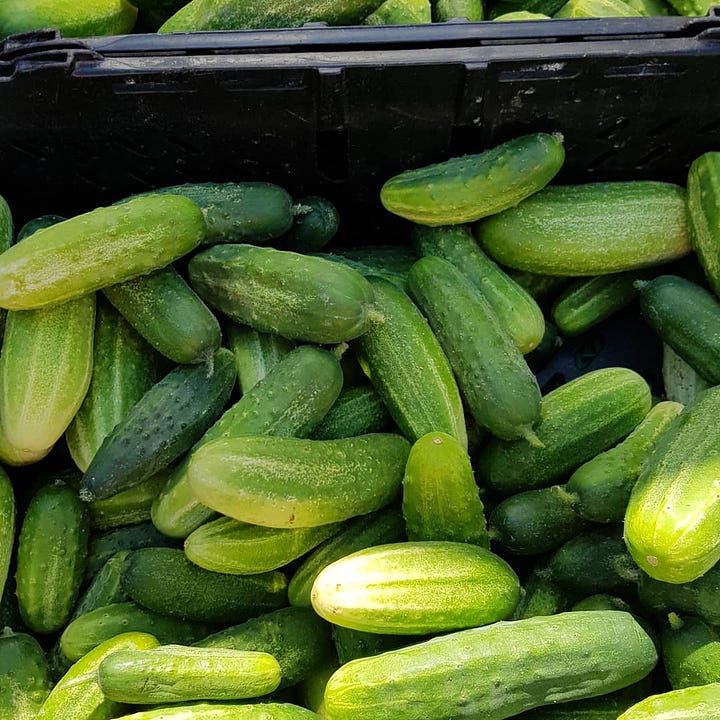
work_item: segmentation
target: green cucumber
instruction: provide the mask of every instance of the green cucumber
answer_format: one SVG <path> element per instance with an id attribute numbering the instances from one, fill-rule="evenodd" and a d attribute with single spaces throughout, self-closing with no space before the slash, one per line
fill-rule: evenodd
<path id="1" fill-rule="evenodd" d="M 23 450 L 11 444 L 7 438 L 2 422 L 0 417 L 0 462 L 5 465 L 14 466 L 21 466 L 30 465 L 38 462 L 47 456 L 53 448 L 52 446 L 43 450 L 35 451 Z"/>
<path id="2" fill-rule="evenodd" d="M 565 4 L 566 0 L 520 0 L 520 2 L 509 0 L 501 0 L 490 5 L 487 19 L 493 20 L 502 15 L 510 12 L 523 11 L 542 14 L 551 16 L 561 8 Z"/>
<path id="3" fill-rule="evenodd" d="M 479 626 L 510 618 L 519 600 L 520 585 L 517 576 L 505 561 L 483 548 L 463 543 L 435 541 L 390 544 L 361 550 L 337 561 L 323 569 L 314 582 L 311 596 L 313 608 L 323 618 L 334 624 L 361 631 L 403 635 L 426 634 Z"/>
<path id="4" fill-rule="evenodd" d="M 717 417 L 720 410 L 720 388 L 711 388 L 703 393 L 676 418 L 660 439 L 633 488 L 625 515 L 625 539 L 630 553 L 643 571 L 657 580 L 676 584 L 690 582 L 703 575 L 720 560 L 720 538 L 716 531 L 720 518 L 720 496 L 712 490 L 719 470 Z"/>
<path id="5" fill-rule="evenodd" d="M 343 249 L 336 249 L 333 253 L 312 253 L 312 256 L 320 258 L 343 265 L 355 270 L 368 279 L 373 278 L 382 278 L 396 287 L 401 290 L 406 290 L 407 270 L 398 271 L 393 267 L 387 268 L 381 257 L 380 262 L 375 262 L 370 259 L 363 256 L 362 260 L 357 260 L 341 251 Z M 377 247 L 380 252 L 383 246 L 370 246 Z"/>
<path id="6" fill-rule="evenodd" d="M 14 236 L 14 224 L 11 210 L 6 200 L 0 195 L 0 248 L 2 252 L 7 249 L 12 245 Z"/>
<path id="7" fill-rule="evenodd" d="M 196 247 L 205 236 L 205 223 L 200 209 L 188 199 L 176 196 L 149 196 L 137 198 L 121 205 L 98 209 L 39 231 L 4 252 L 0 261 L 0 306 L 12 310 L 27 310 L 60 303 L 165 266 Z"/>
<path id="8" fill-rule="evenodd" d="M 618 720 L 717 720 L 720 716 L 720 682 L 696 687 L 685 688 L 651 696 L 634 705 L 619 716 Z"/>
<path id="9" fill-rule="evenodd" d="M 445 432 L 456 438 L 463 447 L 467 447 L 467 434 L 462 404 L 458 388 L 449 363 L 439 343 L 420 312 L 405 293 L 385 280 L 374 277 L 371 281 L 375 296 L 375 305 L 380 318 L 372 323 L 367 333 L 353 343 L 352 347 L 364 371 L 377 391 L 395 422 L 406 437 L 414 442 L 429 432 L 438 431 Z"/>
<path id="10" fill-rule="evenodd" d="M 104 500 L 97 500 L 88 504 L 92 528 L 96 530 L 106 530 L 111 528 L 144 522 L 151 519 L 151 506 L 168 482 L 169 471 L 165 470 L 156 474 L 139 484 Z"/>
<path id="11" fill-rule="evenodd" d="M 571 611 L 591 611 L 620 610 L 630 612 L 631 610 L 630 606 L 620 598 L 605 594 L 595 594 L 584 599 L 574 604 Z"/>
<path id="12" fill-rule="evenodd" d="M 669 262 L 684 256 L 691 251 L 687 229 L 684 189 L 674 184 L 645 181 L 636 181 L 549 187 L 513 208 L 480 223 L 475 231 L 486 252 L 498 262 L 509 267 L 546 275 L 591 276 L 615 273 Z M 602 226 L 602 238 L 598 241 L 598 226 Z"/>
<path id="13" fill-rule="evenodd" d="M 29 221 L 18 231 L 16 241 L 19 242 L 29 236 L 40 230 L 54 225 L 67 219 L 65 217 L 57 215 L 43 215 Z"/>
<path id="14" fill-rule="evenodd" d="M 536 372 L 544 367 L 553 357 L 562 345 L 564 340 L 559 336 L 556 326 L 551 322 L 546 322 L 545 327 L 545 332 L 541 341 L 537 348 L 526 355 L 526 360 L 530 368 Z"/>
<path id="15" fill-rule="evenodd" d="M 35 720 L 38 712 L 52 689 L 52 683 L 46 658 L 42 648 L 32 636 L 22 633 L 13 633 L 8 627 L 0 632 L 0 717 L 10 720 Z"/>
<path id="16" fill-rule="evenodd" d="M 565 155 L 562 135 L 538 133 L 519 137 L 476 155 L 469 155 L 403 173 L 390 179 L 383 185 L 380 195 L 381 202 L 388 211 L 422 225 L 435 226 L 460 224 L 474 221 L 510 208 L 544 187 L 557 173 L 563 164 Z"/>
<path id="17" fill-rule="evenodd" d="M 78 600 L 70 618 L 71 621 L 97 609 L 113 604 L 126 602 L 130 599 L 122 587 L 121 579 L 130 551 L 120 551 L 108 559 L 92 580 Z"/>
<path id="18" fill-rule="evenodd" d="M 141 650 L 120 650 L 105 658 L 98 667 L 97 682 L 106 697 L 116 702 L 145 705 L 160 703 L 176 703 L 197 700 L 230 700 L 259 697 L 275 690 L 280 682 L 281 671 L 277 660 L 269 653 L 215 648 L 202 648 L 167 645 L 155 649 Z"/>
<path id="19" fill-rule="evenodd" d="M 160 644 L 154 636 L 145 633 L 118 629 L 118 632 L 81 657 L 67 672 L 53 689 L 41 708 L 35 720 L 106 720 L 117 717 L 122 708 L 106 698 L 97 684 L 97 670 L 101 662 L 112 653 L 127 649 L 140 650 L 148 650 L 156 647 Z"/>
<path id="20" fill-rule="evenodd" d="M 720 383 L 720 301 L 708 291 L 696 284 L 678 276 L 664 275 L 642 284 L 640 291 L 640 305 L 643 316 L 655 333 L 695 370 L 712 385 Z"/>
<path id="21" fill-rule="evenodd" d="M 228 648 L 236 650 L 266 652 L 274 656 L 280 664 L 282 677 L 280 687 L 291 687 L 308 678 L 327 662 L 332 653 L 332 646 L 328 624 L 321 619 L 311 610 L 306 608 L 288 607 L 249 620 L 243 624 L 228 628 L 195 643 L 196 647 L 211 648 Z"/>
<path id="22" fill-rule="evenodd" d="M 365 18 L 363 25 L 398 25 L 431 23 L 431 8 L 429 0 L 386 0 L 376 10 Z"/>
<path id="23" fill-rule="evenodd" d="M 689 405 L 700 392 L 709 388 L 710 384 L 703 378 L 668 345 L 663 342 L 663 359 L 662 372 L 665 395 L 668 400 L 677 402 L 683 405 Z"/>
<path id="24" fill-rule="evenodd" d="M 535 568 L 523 584 L 520 600 L 512 617 L 513 621 L 535 617 L 555 615 L 570 609 L 572 599 L 569 593 L 558 586 L 553 580 L 547 568 L 542 566 Z"/>
<path id="25" fill-rule="evenodd" d="M 105 439 L 94 457 L 83 478 L 81 496 L 87 501 L 108 498 L 140 483 L 166 467 L 190 448 L 220 415 L 230 396 L 235 380 L 235 369 L 232 353 L 222 348 L 215 353 L 211 366 L 181 366 L 172 371 L 146 393 Z"/>
<path id="26" fill-rule="evenodd" d="M 371 385 L 359 385 L 354 387 L 349 387 L 342 390 L 338 398 L 326 415 L 312 433 L 311 438 L 319 440 L 330 440 L 381 432 L 387 429 L 390 422 L 390 417 L 386 408 L 380 397 Z"/>
<path id="27" fill-rule="evenodd" d="M 211 572 L 196 566 L 187 559 L 182 551 L 168 548 L 146 548 L 132 552 L 127 560 L 122 577 L 122 587 L 132 600 L 152 611 L 171 617 L 197 622 L 220 623 L 237 623 L 286 605 L 287 597 L 287 578 L 280 572 L 267 572 L 250 576 L 229 575 Z"/>
<path id="28" fill-rule="evenodd" d="M 502 326 L 491 305 L 473 283 L 452 264 L 438 257 L 426 256 L 414 265 L 408 278 L 411 294 L 426 316 L 448 357 L 469 410 L 476 422 L 497 437 L 505 440 L 524 439 L 528 444 L 540 447 L 532 427 L 540 420 L 541 400 L 538 384 L 522 355 Z"/>
<path id="29" fill-rule="evenodd" d="M 531 295 L 496 265 L 479 247 L 467 227 L 452 227 L 430 228 L 415 226 L 413 230 L 413 240 L 421 255 L 439 256 L 455 265 L 480 291 L 519 350 L 525 354 L 535 349 L 543 338 L 545 323 L 542 312 Z"/>
<path id="30" fill-rule="evenodd" d="M 519 285 L 524 289 L 538 302 L 544 302 L 553 298 L 564 288 L 567 286 L 571 279 L 566 277 L 545 275 L 510 269 L 505 269 L 508 275 Z"/>
<path id="31" fill-rule="evenodd" d="M 403 289 L 410 268 L 419 257 L 411 246 L 403 245 L 361 245 L 363 246 L 335 248 L 332 255 L 328 254 L 323 256 L 336 261 L 343 262 L 358 269 L 363 275 L 383 277 Z"/>
<path id="32" fill-rule="evenodd" d="M 191 489 L 203 504 L 240 521 L 277 528 L 310 527 L 341 521 L 376 510 L 388 504 L 399 491 L 410 445 L 403 437 L 392 434 L 370 434 L 353 438 L 325 441 L 272 437 L 246 437 L 219 439 L 205 445 L 193 454 L 188 471 Z"/>
<path id="33" fill-rule="evenodd" d="M 399 510 L 394 504 L 374 513 L 359 517 L 349 522 L 334 536 L 327 540 L 308 556 L 297 569 L 288 586 L 288 597 L 292 605 L 307 608 L 311 608 L 311 592 L 314 581 L 322 570 L 333 562 L 362 549 L 379 545 L 399 542 L 405 539 L 405 523 Z"/>
<path id="34" fill-rule="evenodd" d="M 103 293 L 113 305 L 148 343 L 163 355 L 179 364 L 194 364 L 208 361 L 221 344 L 221 331 L 218 321 L 202 301 L 173 267 L 169 266 L 152 273 L 104 288 Z"/>
<path id="35" fill-rule="evenodd" d="M 687 199 L 689 232 L 692 245 L 704 270 L 705 274 L 716 294 L 720 294 L 720 152 L 708 152 L 697 158 L 690 167 L 687 183 Z"/>
<path id="36" fill-rule="evenodd" d="M 593 18 L 616 17 L 640 17 L 641 13 L 622 0 L 570 0 L 553 16 L 556 18 Z"/>
<path id="37" fill-rule="evenodd" d="M 21 615 L 26 625 L 35 632 L 41 634 L 51 633 L 61 629 L 69 619 L 81 586 L 87 556 L 88 526 L 86 511 L 75 490 L 62 484 L 42 487 L 33 497 L 25 514 L 20 533 L 17 554 L 17 594 Z"/>
<path id="38" fill-rule="evenodd" d="M 607 368 L 590 372 L 561 386 L 543 398 L 540 424 L 536 428 L 537 435 L 545 447 L 539 449 L 522 440 L 506 443 L 492 439 L 481 449 L 476 467 L 482 481 L 495 492 L 505 496 L 522 491 L 550 485 L 599 453 L 611 447 L 631 432 L 649 412 L 651 404 L 650 390 L 646 382 L 636 373 L 626 368 Z"/>
<path id="39" fill-rule="evenodd" d="M 318 715 L 304 708 L 288 703 L 237 704 L 205 703 L 197 703 L 190 705 L 169 706 L 159 709 L 138 712 L 118 718 L 118 720 L 318 720 Z"/>
<path id="40" fill-rule="evenodd" d="M 492 19 L 495 21 L 503 21 L 505 22 L 510 21 L 547 20 L 552 19 L 548 16 L 540 13 L 534 13 L 526 11 L 515 11 L 513 12 L 505 13 Z"/>
<path id="41" fill-rule="evenodd" d="M 0 597 L 4 594 L 14 547 L 15 537 L 16 509 L 15 498 L 11 482 L 5 471 L 0 468 Z"/>
<path id="42" fill-rule="evenodd" d="M 324 694 L 327 683 L 330 677 L 339 668 L 337 658 L 332 658 L 306 679 L 299 684 L 297 695 L 300 704 L 321 716 L 324 714 Z"/>
<path id="43" fill-rule="evenodd" d="M 154 353 L 126 321 L 108 303 L 101 301 L 97 305 L 94 334 L 92 372 L 89 388 L 83 402 L 66 431 L 66 441 L 72 457 L 79 469 L 85 471 L 105 438 L 149 389 L 155 380 L 156 363 Z"/>
<path id="44" fill-rule="evenodd" d="M 293 342 L 275 334 L 261 333 L 251 328 L 230 322 L 227 327 L 228 348 L 234 353 L 240 391 L 242 395 L 246 394 L 276 366 L 294 347 Z"/>
<path id="45" fill-rule="evenodd" d="M 309 196 L 298 199 L 295 208 L 295 220 L 293 226 L 283 239 L 283 246 L 287 249 L 295 252 L 306 253 L 317 252 L 327 245 L 335 236 L 338 230 L 340 221 L 338 210 L 332 202 L 325 198 L 314 196 Z"/>
<path id="46" fill-rule="evenodd" d="M 595 522 L 608 523 L 623 521 L 632 490 L 645 464 L 671 424 L 684 407 L 678 403 L 665 401 L 654 406 L 632 433 L 614 448 L 599 454 L 578 468 L 569 479 L 566 489 L 571 499 L 573 510 L 585 519 Z"/>
<path id="47" fill-rule="evenodd" d="M 482 0 L 435 0 L 433 7 L 433 22 L 444 22 L 450 19 L 457 18 L 463 18 L 472 21 L 480 21 L 484 19 Z"/>
<path id="48" fill-rule="evenodd" d="M 680 618 L 672 612 L 669 617 L 669 621 L 663 628 L 661 636 L 663 661 L 672 690 L 720 682 L 720 632 L 715 628 L 708 625 L 698 618 L 691 616 Z"/>
<path id="49" fill-rule="evenodd" d="M 461 717 L 501 720 L 538 706 L 601 695 L 634 683 L 649 673 L 657 661 L 657 653 L 651 640 L 630 614 L 616 611 L 566 613 L 550 617 L 533 618 L 456 632 L 409 647 L 354 661 L 340 668 L 328 682 L 325 695 L 326 716 L 328 720 L 374 720 L 378 717 L 391 717 L 395 720 L 451 720 Z M 523 672 L 509 673 L 508 668 L 522 667 Z"/>
<path id="50" fill-rule="evenodd" d="M 16 593 L 16 580 L 14 572 L 10 572 L 6 581 L 4 590 L 0 598 L 0 624 L 3 628 L 8 627 L 18 632 L 22 632 L 27 629 L 23 622 L 19 611 Z"/>
<path id="51" fill-rule="evenodd" d="M 710 10 L 714 5 L 714 0 L 668 0 L 678 15 L 695 16 L 704 16 L 708 15 Z"/>
<path id="52" fill-rule="evenodd" d="M 190 453 L 173 472 L 169 481 L 153 505 L 152 510 L 153 521 L 162 532 L 173 537 L 184 538 L 214 516 L 214 512 L 201 504 L 190 486 L 188 468 L 195 453 L 206 444 L 220 438 L 248 435 L 308 436 L 336 401 L 342 385 L 342 375 L 337 358 L 333 353 L 310 346 L 301 346 L 285 355 L 265 378 L 256 384 L 211 427 L 192 449 Z"/>
<path id="53" fill-rule="evenodd" d="M 372 287 L 356 270 L 320 258 L 284 251 L 247 245 L 224 245 L 207 249 L 193 257 L 189 265 L 190 284 L 208 304 L 226 314 L 232 319 L 261 331 L 276 333 L 288 338 L 323 344 L 343 342 L 362 335 L 368 328 L 373 298 Z"/>
<path id="54" fill-rule="evenodd" d="M 627 4 L 639 12 L 643 16 L 647 17 L 662 16 L 675 16 L 677 13 L 672 6 L 663 0 L 626 0 Z"/>
<path id="55" fill-rule="evenodd" d="M 11 445 L 21 450 L 38 453 L 52 447 L 65 431 L 83 402 L 90 383 L 93 363 L 93 338 L 95 322 L 95 299 L 93 294 L 60 305 L 34 310 L 8 313 L 0 360 L 0 412 L 4 434 Z"/>
<path id="56" fill-rule="evenodd" d="M 409 540 L 441 540 L 476 544 L 487 548 L 489 543 L 484 508 L 474 476 L 470 458 L 464 448 L 451 436 L 444 433 L 429 433 L 418 440 L 411 449 L 406 466 L 403 481 L 403 511 Z"/>
<path id="57" fill-rule="evenodd" d="M 415 635 L 387 635 L 350 629 L 337 625 L 332 625 L 332 636 L 340 666 L 362 657 L 368 657 L 419 642 L 423 639 Z"/>

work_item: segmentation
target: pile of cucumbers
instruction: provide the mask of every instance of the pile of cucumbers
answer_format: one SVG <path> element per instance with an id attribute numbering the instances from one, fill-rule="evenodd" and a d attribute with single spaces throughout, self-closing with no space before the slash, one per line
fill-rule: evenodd
<path id="1" fill-rule="evenodd" d="M 720 717 L 720 304 L 720 153 L 707 153 L 692 163 L 686 188 L 660 181 L 551 185 L 566 158 L 561 135 L 538 133 L 519 137 L 484 152 L 405 172 L 385 182 L 379 197 L 386 210 L 408 220 L 406 244 L 345 248 L 333 202 L 313 195 L 294 200 L 277 185 L 255 182 L 182 185 L 150 191 L 72 218 L 42 215 L 15 232 L 11 210 L 0 197 L 0 304 L 3 326 L 0 378 L 0 717 L 16 720 L 301 720 L 433 720 L 486 719 L 695 720 Z M 662 389 L 623 366 L 594 369 L 542 395 L 536 376 L 566 338 L 585 333 L 634 302 L 665 345 Z"/>

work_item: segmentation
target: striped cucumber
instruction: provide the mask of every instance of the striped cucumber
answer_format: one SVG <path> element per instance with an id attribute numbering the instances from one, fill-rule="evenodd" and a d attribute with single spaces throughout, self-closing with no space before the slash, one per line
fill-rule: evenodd
<path id="1" fill-rule="evenodd" d="M 616 17 L 640 17 L 641 13 L 622 0 L 570 0 L 552 17 L 559 18 L 593 18 Z"/>
<path id="2" fill-rule="evenodd" d="M 401 25 L 431 23 L 431 8 L 429 0 L 386 0 L 377 9 L 363 20 L 364 25 Z"/>
<path id="3" fill-rule="evenodd" d="M 292 227 L 282 240 L 283 247 L 289 250 L 302 253 L 317 252 L 327 245 L 335 236 L 339 228 L 340 219 L 338 211 L 334 204 L 325 198 L 314 196 L 308 196 L 298 199 L 295 208 L 295 220 Z"/>
<path id="4" fill-rule="evenodd" d="M 151 519 L 151 506 L 168 482 L 169 470 L 164 470 L 152 476 L 143 482 L 107 499 L 92 501 L 88 506 L 90 514 L 91 526 L 94 530 L 104 530 L 143 522 Z"/>
<path id="5" fill-rule="evenodd" d="M 510 208 L 544 187 L 560 170 L 565 158 L 562 136 L 539 133 L 519 137 L 477 155 L 469 155 L 422 168 L 405 172 L 387 181 L 381 189 L 380 200 L 387 210 L 419 224 L 428 226 L 455 225 L 474 221 Z"/>
<path id="6" fill-rule="evenodd" d="M 473 283 L 452 264 L 438 257 L 426 256 L 417 262 L 410 271 L 409 280 L 411 294 L 426 316 L 448 357 L 469 410 L 475 420 L 494 435 L 504 440 L 525 439 L 528 445 L 538 448 L 542 445 L 535 436 L 533 427 L 540 420 L 541 400 L 538 384 L 522 355 L 504 329 L 489 303 Z"/>
<path id="7" fill-rule="evenodd" d="M 720 682 L 720 633 L 717 628 L 710 626 L 698 618 L 691 616 L 679 617 L 674 613 L 670 613 L 668 622 L 663 628 L 661 636 L 663 662 L 671 686 L 674 690 Z"/>
<path id="8" fill-rule="evenodd" d="M 235 381 L 235 369 L 232 353 L 222 348 L 215 353 L 210 369 L 205 366 L 181 366 L 172 371 L 145 394 L 105 439 L 94 457 L 83 478 L 81 495 L 85 501 L 105 499 L 136 485 L 162 470 L 188 450 L 217 419 L 229 398 Z"/>
<path id="9" fill-rule="evenodd" d="M 272 437 L 247 437 L 213 440 L 193 454 L 188 471 L 192 490 L 203 504 L 240 521 L 277 528 L 309 527 L 341 521 L 376 510 L 388 504 L 399 491 L 410 445 L 403 437 L 392 434 L 370 434 L 353 438 L 325 441 Z"/>
<path id="10" fill-rule="evenodd" d="M 131 551 L 120 551 L 114 555 L 105 563 L 92 580 L 78 600 L 70 619 L 71 621 L 97 609 L 113 604 L 127 602 L 129 599 L 127 593 L 122 589 L 121 578 Z"/>
<path id="11" fill-rule="evenodd" d="M 372 323 L 367 333 L 353 343 L 352 347 L 364 371 L 382 399 L 390 414 L 405 436 L 413 442 L 429 432 L 438 431 L 445 432 L 457 439 L 463 447 L 467 447 L 467 434 L 462 404 L 458 388 L 449 363 L 439 343 L 421 314 L 406 294 L 385 280 L 373 278 L 371 282 L 375 296 L 375 306 L 380 318 Z"/>
<path id="12" fill-rule="evenodd" d="M 479 21 L 484 19 L 483 7 L 482 0 L 435 0 L 433 7 L 433 22 L 444 22 L 450 19 L 457 18 L 463 18 L 472 21 Z"/>
<path id="13" fill-rule="evenodd" d="M 618 720 L 717 720 L 720 716 L 720 683 L 713 683 L 707 685 L 685 688 L 651 696 L 634 705 L 619 716 Z"/>
<path id="14" fill-rule="evenodd" d="M 687 196 L 688 220 L 690 240 L 708 279 L 716 294 L 720 294 L 720 152 L 708 152 L 697 158 L 690 166 L 687 183 Z"/>
<path id="15" fill-rule="evenodd" d="M 669 401 L 674 401 L 684 405 L 690 404 L 700 392 L 710 387 L 709 383 L 703 378 L 668 345 L 663 342 L 663 361 L 662 372 L 665 395 Z"/>
<path id="16" fill-rule="evenodd" d="M 330 440 L 356 436 L 365 434 L 382 432 L 387 429 L 391 421 L 389 414 L 379 395 L 372 386 L 364 385 L 344 388 L 336 401 L 323 419 L 312 433 L 311 438 L 319 440 Z"/>
<path id="17" fill-rule="evenodd" d="M 14 546 L 15 536 L 16 510 L 15 497 L 10 480 L 5 471 L 0 468 L 0 597 L 3 595 L 7 580 Z"/>
<path id="18" fill-rule="evenodd" d="M 265 702 L 257 704 L 194 703 L 190 705 L 167 706 L 163 708 L 144 711 L 122 716 L 117 720 L 293 720 L 318 720 L 318 715 L 311 711 L 293 704 L 285 703 L 272 703 Z"/>

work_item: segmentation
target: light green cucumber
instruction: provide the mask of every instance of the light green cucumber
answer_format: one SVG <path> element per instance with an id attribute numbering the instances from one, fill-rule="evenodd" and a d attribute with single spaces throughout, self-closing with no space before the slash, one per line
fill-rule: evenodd
<path id="1" fill-rule="evenodd" d="M 92 529 L 103 530 L 143 522 L 151 519 L 151 506 L 168 482 L 169 470 L 163 470 L 136 485 L 107 499 L 94 501 L 88 504 Z"/>
<path id="2" fill-rule="evenodd" d="M 697 158 L 691 165 L 688 176 L 687 189 L 688 220 L 691 243 L 710 283 L 716 294 L 720 294 L 720 152 L 708 152 Z"/>
<path id="3" fill-rule="evenodd" d="M 663 360 L 662 371 L 665 394 L 668 400 L 677 402 L 684 405 L 690 404 L 700 392 L 709 388 L 710 384 L 700 375 L 667 344 L 663 342 Z"/>
<path id="4" fill-rule="evenodd" d="M 450 19 L 457 18 L 463 18 L 472 21 L 479 21 L 484 19 L 482 0 L 435 0 L 433 7 L 433 22 L 444 22 Z"/>
<path id="5" fill-rule="evenodd" d="M 595 594 L 584 599 L 574 604 L 571 611 L 591 611 L 620 610 L 630 612 L 631 608 L 627 603 L 620 598 L 605 594 Z"/>
<path id="6" fill-rule="evenodd" d="M 121 551 L 111 557 L 107 561 L 93 578 L 90 583 L 79 598 L 70 618 L 71 621 L 99 608 L 118 603 L 128 602 L 128 594 L 122 589 L 121 579 L 130 551 Z"/>
<path id="7" fill-rule="evenodd" d="M 3 595 L 9 571 L 14 546 L 15 536 L 16 510 L 15 497 L 10 480 L 5 471 L 0 468 L 0 597 Z"/>
<path id="8" fill-rule="evenodd" d="M 316 713 L 322 717 L 324 714 L 324 693 L 329 679 L 339 667 L 337 658 L 332 658 L 305 680 L 299 684 L 297 695 L 301 705 Z"/>
<path id="9" fill-rule="evenodd" d="M 297 252 L 305 253 L 316 252 L 320 250 L 334 238 L 339 228 L 340 219 L 338 211 L 334 204 L 325 198 L 314 196 L 307 196 L 297 200 L 295 207 L 295 219 L 292 227 L 283 239 L 283 246 L 287 249 Z"/>
<path id="10" fill-rule="evenodd" d="M 647 17 L 660 16 L 674 16 L 678 14 L 671 5 L 664 0 L 626 0 L 627 4 L 636 10 L 642 15 Z"/>
<path id="11" fill-rule="evenodd" d="M 661 636 L 663 664 L 673 690 L 720 682 L 720 634 L 717 629 L 690 615 L 681 618 L 672 612 L 663 627 Z"/>
<path id="12" fill-rule="evenodd" d="M 640 17 L 641 13 L 622 0 L 570 0 L 553 16 L 556 18 L 587 18 L 620 17 Z"/>
<path id="13" fill-rule="evenodd" d="M 713 683 L 707 685 L 685 688 L 651 696 L 634 705 L 619 716 L 618 720 L 717 720 L 720 716 L 720 683 Z"/>
<path id="14" fill-rule="evenodd" d="M 385 406 L 377 392 L 369 385 L 359 385 L 354 387 L 344 388 L 335 403 L 311 435 L 312 439 L 325 440 L 338 439 L 372 433 L 382 432 L 387 429 L 390 422 L 390 417 Z"/>
<path id="15" fill-rule="evenodd" d="M 675 10 L 679 15 L 694 16 L 706 16 L 709 12 L 710 8 L 714 6 L 714 0 L 669 0 L 670 3 Z"/>
<path id="16" fill-rule="evenodd" d="M 10 443 L 5 433 L 2 423 L 2 419 L 0 416 L 0 463 L 6 465 L 19 467 L 33 464 L 40 461 L 48 455 L 54 447 L 51 447 L 38 451 L 31 451 L 18 448 Z"/>
<path id="17" fill-rule="evenodd" d="M 548 16 L 540 13 L 536 13 L 525 11 L 517 11 L 513 12 L 505 13 L 492 19 L 495 21 L 502 22 L 512 21 L 543 20 L 547 20 L 552 19 Z"/>
<path id="18" fill-rule="evenodd" d="M 233 704 L 211 703 L 196 703 L 189 705 L 169 706 L 164 708 L 138 712 L 118 718 L 118 720 L 318 720 L 318 715 L 302 707 L 287 703 Z"/>
<path id="19" fill-rule="evenodd" d="M 395 25 L 431 23 L 431 8 L 429 0 L 386 0 L 362 22 L 366 25 Z"/>

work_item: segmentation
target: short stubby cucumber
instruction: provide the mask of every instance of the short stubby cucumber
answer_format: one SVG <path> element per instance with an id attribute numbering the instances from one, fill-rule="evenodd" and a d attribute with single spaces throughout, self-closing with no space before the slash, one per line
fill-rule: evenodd
<path id="1" fill-rule="evenodd" d="M 0 598 L 4 591 L 9 570 L 15 539 L 16 509 L 15 497 L 12 484 L 4 470 L 0 469 Z"/>
<path id="2" fill-rule="evenodd" d="M 720 633 L 717 628 L 710 626 L 698 618 L 689 615 L 681 618 L 672 612 L 661 633 L 662 655 L 666 673 L 671 686 L 674 690 L 720 682 Z"/>
<path id="3" fill-rule="evenodd" d="M 189 705 L 175 705 L 158 709 L 143 711 L 120 717 L 117 720 L 196 720 L 271 720 L 318 720 L 318 715 L 305 708 L 290 703 L 272 703 L 265 702 L 257 704 L 246 704 L 196 703 Z"/>
<path id="4" fill-rule="evenodd" d="M 371 25 L 403 25 L 431 23 L 431 8 L 429 0 L 385 0 L 376 11 L 365 18 L 362 24 Z"/>
<path id="5" fill-rule="evenodd" d="M 359 551 L 339 560 L 323 569 L 314 582 L 311 598 L 314 610 L 329 622 L 356 630 L 388 634 L 427 634 L 480 626 L 509 618 L 517 605 L 520 593 L 519 580 L 510 566 L 503 560 L 486 549 L 465 543 L 429 541 L 384 545 Z"/>
<path id="6" fill-rule="evenodd" d="M 685 688 L 651 696 L 632 706 L 620 716 L 617 720 L 717 720 L 720 716 L 720 682 L 696 687 Z"/>
<path id="7" fill-rule="evenodd" d="M 390 424 L 391 420 L 388 412 L 378 393 L 370 385 L 359 385 L 357 386 L 344 388 L 336 401 L 311 435 L 312 439 L 324 440 L 341 439 L 371 433 L 377 433 L 385 431 Z"/>
<path id="8" fill-rule="evenodd" d="M 283 247 L 292 251 L 304 253 L 316 252 L 324 247 L 333 239 L 339 228 L 340 220 L 338 211 L 334 204 L 325 198 L 314 196 L 308 196 L 298 199 L 295 208 L 295 219 L 292 227 L 282 240 Z"/>
<path id="9" fill-rule="evenodd" d="M 688 220 L 691 243 L 710 283 L 716 294 L 720 295 L 720 152 L 708 152 L 696 159 L 690 167 L 687 183 Z"/>
<path id="10" fill-rule="evenodd" d="M 410 170 L 388 180 L 381 189 L 380 199 L 387 210 L 419 224 L 430 226 L 455 225 L 474 221 L 510 208 L 544 187 L 560 170 L 565 158 L 562 136 L 539 133 L 519 137 L 476 155 L 469 155 L 414 170 Z"/>
<path id="11" fill-rule="evenodd" d="M 239 521 L 278 528 L 309 527 L 341 521 L 379 509 L 390 502 L 400 489 L 404 468 L 411 445 L 401 436 L 392 434 L 370 434 L 353 438 L 325 441 L 270 437 L 247 437 L 220 439 L 207 444 L 194 453 L 188 470 L 192 491 L 203 504 Z"/>
<path id="12" fill-rule="evenodd" d="M 124 204 L 95 210 L 39 231 L 4 252 L 0 260 L 0 306 L 12 310 L 27 310 L 60 303 L 165 266 L 195 248 L 205 236 L 206 228 L 202 213 L 192 201 L 178 196 L 148 196 L 137 198 Z"/>
<path id="13" fill-rule="evenodd" d="M 677 402 L 683 405 L 689 405 L 701 391 L 710 388 L 711 384 L 701 376 L 667 344 L 663 342 L 663 362 L 662 369 L 663 383 L 667 400 Z"/>

